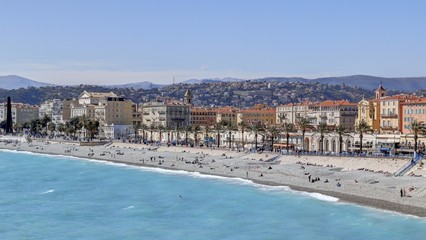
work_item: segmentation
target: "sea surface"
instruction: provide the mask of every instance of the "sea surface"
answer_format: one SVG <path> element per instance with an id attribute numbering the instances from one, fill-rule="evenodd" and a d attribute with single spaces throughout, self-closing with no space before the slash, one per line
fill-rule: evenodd
<path id="1" fill-rule="evenodd" d="M 426 219 L 420 218 L 337 202 L 335 198 L 314 194 L 296 192 L 284 187 L 268 187 L 254 184 L 248 181 L 209 176 L 181 171 L 176 172 L 158 169 L 141 168 L 67 157 L 5 151 L 0 151 L 0 239 L 170 239 L 175 240 L 186 239 L 233 239 L 361 239 L 426 239 Z"/>

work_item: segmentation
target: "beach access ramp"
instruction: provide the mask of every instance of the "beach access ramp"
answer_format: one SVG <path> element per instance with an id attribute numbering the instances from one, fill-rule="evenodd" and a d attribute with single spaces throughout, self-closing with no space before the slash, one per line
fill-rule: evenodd
<path id="1" fill-rule="evenodd" d="M 415 154 L 414 158 L 413 158 L 406 164 L 402 167 L 396 172 L 395 171 L 394 176 L 402 176 L 410 170 L 419 162 L 423 159 L 423 155 L 421 154 Z"/>

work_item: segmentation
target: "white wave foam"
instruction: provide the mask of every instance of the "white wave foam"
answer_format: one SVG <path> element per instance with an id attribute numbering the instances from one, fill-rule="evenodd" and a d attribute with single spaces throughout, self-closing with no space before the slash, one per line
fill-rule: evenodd
<path id="1" fill-rule="evenodd" d="M 42 194 L 45 194 L 52 193 L 56 190 L 52 189 L 49 189 L 51 190 L 48 190 L 44 192 L 40 193 Z"/>
<path id="2" fill-rule="evenodd" d="M 110 165 L 132 167 L 131 165 L 126 165 L 128 164 L 110 162 L 105 160 L 90 159 L 82 157 L 78 157 L 69 155 L 53 154 L 43 153 L 39 153 L 27 151 L 22 151 L 6 149 L 0 149 L 0 151 L 8 152 L 19 153 L 30 155 L 36 155 L 43 156 L 51 158 L 71 159 L 75 159 L 80 160 L 93 162 L 97 163 L 108 164 Z"/>
<path id="3" fill-rule="evenodd" d="M 130 206 L 123 208 L 123 210 L 126 210 L 134 208 L 134 206 Z"/>
<path id="4" fill-rule="evenodd" d="M 191 177 L 201 179 L 209 179 L 223 181 L 234 184 L 249 186 L 255 187 L 263 191 L 287 191 L 291 189 L 287 186 L 272 186 L 255 183 L 251 180 L 241 178 L 231 177 L 220 176 L 200 173 L 201 172 L 193 172 L 182 170 L 173 170 L 157 168 L 147 167 L 136 167 L 145 171 L 153 172 L 162 174 L 175 175 L 179 175 Z"/>
<path id="5" fill-rule="evenodd" d="M 0 152 L 19 152 L 17 150 L 5 149 L 0 149 Z"/>
<path id="6" fill-rule="evenodd" d="M 36 155 L 50 157 L 68 158 L 78 158 L 73 156 L 54 154 L 40 153 L 28 151 L 19 150 L 5 149 L 0 149 L 0 151 L 5 152 L 19 153 L 23 154 L 32 155 Z"/>
<path id="7" fill-rule="evenodd" d="M 310 197 L 315 198 L 322 201 L 332 202 L 336 202 L 340 199 L 338 198 L 326 195 L 319 193 L 314 192 L 312 193 L 306 192 L 302 192 L 302 194 Z"/>

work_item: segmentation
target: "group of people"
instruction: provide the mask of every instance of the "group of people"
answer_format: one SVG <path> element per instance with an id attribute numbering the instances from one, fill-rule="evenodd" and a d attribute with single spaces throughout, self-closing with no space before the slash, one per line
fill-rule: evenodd
<path id="1" fill-rule="evenodd" d="M 312 183 L 319 181 L 320 181 L 320 178 L 318 177 L 315 178 L 311 177 L 311 175 L 308 176 L 308 181 Z"/>

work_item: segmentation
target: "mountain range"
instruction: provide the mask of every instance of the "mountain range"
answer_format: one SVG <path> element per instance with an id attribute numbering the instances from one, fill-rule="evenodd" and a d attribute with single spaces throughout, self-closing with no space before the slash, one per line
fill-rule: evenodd
<path id="1" fill-rule="evenodd" d="M 233 78 L 227 77 L 229 78 L 219 78 L 201 79 L 191 79 L 183 81 L 182 83 L 187 84 L 195 84 L 208 83 L 225 82 L 239 82 L 246 81 L 246 79 Z"/>
<path id="2" fill-rule="evenodd" d="M 295 77 L 270 77 L 255 79 L 223 78 L 191 79 L 181 82 L 185 84 L 218 83 L 223 82 L 238 82 L 249 81 L 257 82 L 261 81 L 266 82 L 301 82 L 303 83 L 316 82 L 324 84 L 341 85 L 345 85 L 355 87 L 359 87 L 371 90 L 377 88 L 379 84 L 383 84 L 385 89 L 411 92 L 420 89 L 426 89 L 426 77 L 408 77 L 388 78 L 363 75 L 351 75 L 353 76 L 330 77 L 311 79 Z M 7 76 L 0 76 L 0 88 L 7 89 L 7 90 L 31 87 L 36 87 L 51 86 L 55 84 L 40 82 L 14 75 L 9 75 Z M 126 88 L 143 89 L 147 90 L 167 86 L 144 81 L 146 82 L 140 82 L 117 85 L 110 85 L 104 86 L 110 88 Z"/>
<path id="3" fill-rule="evenodd" d="M 131 83 L 119 85 L 106 85 L 106 87 L 115 88 L 126 88 L 143 89 L 148 90 L 156 88 L 161 88 L 167 85 L 155 84 L 151 82 L 145 81 L 143 82 Z"/>
<path id="4" fill-rule="evenodd" d="M 0 88 L 9 90 L 14 89 L 24 88 L 31 87 L 36 87 L 53 86 L 53 84 L 52 84 L 41 82 L 36 81 L 22 77 L 14 75 L 8 75 L 6 76 L 0 76 Z"/>
<path id="5" fill-rule="evenodd" d="M 351 75 L 353 76 L 331 77 L 327 77 L 314 79 L 296 78 L 280 78 L 282 77 L 275 78 L 271 77 L 271 78 L 256 79 L 255 81 L 267 81 L 290 82 L 301 82 L 305 83 L 312 82 L 317 82 L 323 84 L 341 85 L 342 84 L 353 87 L 359 87 L 371 90 L 376 89 L 381 83 L 385 89 L 400 91 L 405 91 L 409 92 L 418 90 L 426 88 L 426 77 L 409 77 L 389 78 L 379 77 L 364 75 Z"/>

